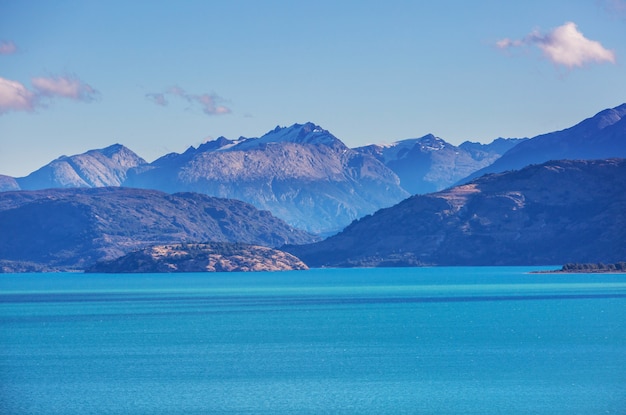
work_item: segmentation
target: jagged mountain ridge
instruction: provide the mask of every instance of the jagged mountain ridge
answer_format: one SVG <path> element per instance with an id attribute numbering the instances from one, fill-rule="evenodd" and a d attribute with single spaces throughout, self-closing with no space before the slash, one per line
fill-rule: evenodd
<path id="1" fill-rule="evenodd" d="M 579 161 L 563 160 L 528 166 L 521 170 L 484 176 L 469 183 L 432 194 L 414 196 L 396 205 L 356 221 L 340 233 L 321 242 L 303 246 L 282 247 L 313 267 L 329 266 L 493 265 L 551 265 L 572 262 L 616 262 L 626 258 L 626 159 L 609 159 L 605 160 Z"/>
<path id="2" fill-rule="evenodd" d="M 21 190 L 31 190 L 55 188 L 98 187 L 119 186 L 126 180 L 126 172 L 131 168 L 147 164 L 145 160 L 121 144 L 115 144 L 103 149 L 91 150 L 85 153 L 71 156 L 62 156 L 25 177 L 15 179 Z"/>
<path id="3" fill-rule="evenodd" d="M 342 149 L 347 149 L 344 143 L 328 131 L 313 123 L 309 122 L 303 124 L 294 124 L 287 128 L 279 126 L 259 138 L 246 139 L 240 138 L 234 149 L 241 150 L 248 148 L 258 147 L 266 144 L 275 143 L 294 143 L 301 144 L 324 145 L 331 147 L 337 146 Z"/>
<path id="4" fill-rule="evenodd" d="M 304 243 L 317 239 L 311 235 L 291 227 L 267 211 L 260 211 L 251 205 L 240 201 L 221 199 L 194 193 L 167 194 L 160 191 L 117 187 L 81 189 L 55 189 L 32 191 L 0 192 L 0 258 L 6 267 L 19 262 L 38 264 L 42 267 L 64 269 L 81 269 L 99 260 L 115 258 L 132 251 L 152 245 L 189 242 L 237 242 L 276 247 L 286 243 Z"/>
<path id="5" fill-rule="evenodd" d="M 540 135 L 521 143 L 508 151 L 490 165 L 473 173 L 458 183 L 464 182 L 488 173 L 496 173 L 511 170 L 516 170 L 531 164 L 537 164 L 552 160 L 568 159 L 573 160 L 586 160 L 616 157 L 626 157 L 626 102 L 614 108 L 604 110 L 567 129 Z"/>
<path id="6" fill-rule="evenodd" d="M 432 135 L 401 141 L 387 146 L 372 146 L 350 149 L 326 130 L 312 123 L 295 124 L 290 127 L 278 127 L 258 138 L 240 138 L 233 140 L 222 137 L 183 152 L 168 154 L 149 164 L 121 145 L 69 157 L 62 157 L 24 178 L 0 177 L 0 190 L 16 190 L 21 184 L 27 188 L 119 186 L 134 186 L 159 189 L 172 193 L 180 191 L 194 191 L 247 201 L 262 209 L 270 210 L 293 225 L 317 232 L 330 234 L 339 230 L 354 219 L 395 203 L 412 193 L 423 194 L 469 180 L 460 177 L 495 160 L 493 166 L 507 170 L 521 167 L 535 159 L 523 160 L 518 167 L 501 165 L 500 155 L 506 151 L 507 158 L 519 152 L 518 148 L 528 148 L 528 141 L 550 144 L 545 150 L 524 151 L 535 157 L 537 152 L 545 152 L 544 158 L 588 158 L 594 155 L 604 157 L 621 156 L 625 136 L 624 105 L 607 110 L 567 130 L 586 130 L 583 154 L 560 151 L 564 146 L 562 141 L 533 139 L 516 145 L 524 139 L 499 139 L 488 145 L 468 142 L 454 146 Z M 107 150 L 116 149 L 130 153 L 126 162 L 106 155 Z M 543 136 L 560 136 L 565 132 L 555 132 Z"/>
<path id="7" fill-rule="evenodd" d="M 395 174 L 374 157 L 352 150 L 327 131 L 311 123 L 276 128 L 260 138 L 241 138 L 235 142 L 222 137 L 212 142 L 204 144 L 196 149 L 192 148 L 181 154 L 170 154 L 152 163 L 129 171 L 125 186 L 144 188 L 154 188 L 168 192 L 177 191 L 193 191 L 221 197 L 243 200 L 265 210 L 269 210 L 292 225 L 315 233 L 336 232 L 356 218 L 394 204 L 408 196 L 407 192 L 402 189 Z"/>
<path id="8" fill-rule="evenodd" d="M 452 185 L 461 179 L 476 171 L 492 163 L 508 150 L 526 139 L 506 139 L 500 138 L 489 144 L 483 144 L 466 141 L 459 146 L 455 146 L 431 134 L 419 138 L 402 140 L 388 145 L 372 145 L 361 147 L 354 150 L 373 155 L 398 175 L 401 186 L 411 194 L 422 194 L 441 190 Z"/>

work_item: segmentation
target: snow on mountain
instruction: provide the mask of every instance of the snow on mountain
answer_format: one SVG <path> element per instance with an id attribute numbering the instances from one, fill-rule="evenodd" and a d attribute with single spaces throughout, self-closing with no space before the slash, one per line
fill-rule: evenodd
<path id="1" fill-rule="evenodd" d="M 457 147 L 432 134 L 418 138 L 413 138 L 399 141 L 385 145 L 373 145 L 357 148 L 356 150 L 374 156 L 397 174 L 403 188 L 413 194 L 421 194 L 441 190 L 450 186 L 460 179 L 493 162 L 507 150 L 521 141 L 516 139 L 511 140 L 499 139 L 490 144 L 465 143 Z"/>
<path id="2" fill-rule="evenodd" d="M 379 154 L 379 159 L 386 164 L 391 161 L 400 159 L 404 157 L 417 146 L 421 151 L 438 151 L 450 145 L 442 139 L 431 134 L 429 134 L 420 138 L 414 138 L 397 141 L 390 144 L 371 145 L 371 146 L 375 153 Z M 377 146 L 380 149 L 376 149 Z"/>
<path id="3" fill-rule="evenodd" d="M 52 188 L 91 187 L 120 186 L 125 179 L 127 171 L 132 168 L 147 164 L 145 160 L 121 144 L 115 144 L 103 149 L 91 150 L 85 153 L 71 156 L 62 156 L 25 177 L 15 179 L 22 190 L 28 190 Z"/>
<path id="4" fill-rule="evenodd" d="M 291 143 L 321 145 L 334 146 L 338 145 L 345 147 L 343 143 L 328 131 L 313 123 L 309 122 L 303 124 L 294 124 L 289 127 L 282 127 L 278 126 L 273 130 L 265 134 L 259 138 L 254 138 L 248 139 L 234 146 L 238 150 L 242 150 L 260 146 L 265 144 L 276 143 L 283 143 L 287 142 Z"/>
<path id="5" fill-rule="evenodd" d="M 407 197 L 408 193 L 400 187 L 397 175 L 374 157 L 351 149 L 329 132 L 312 123 L 276 128 L 259 138 L 241 139 L 234 141 L 222 138 L 204 144 L 196 149 L 192 147 L 182 154 L 170 154 L 154 162 L 148 167 L 141 167 L 130 172 L 124 186 L 158 189 L 168 192 L 187 191 L 199 192 L 219 197 L 243 200 L 261 209 L 270 211 L 294 226 L 316 233 L 330 233 L 338 231 L 355 219 L 384 207 L 390 206 Z"/>

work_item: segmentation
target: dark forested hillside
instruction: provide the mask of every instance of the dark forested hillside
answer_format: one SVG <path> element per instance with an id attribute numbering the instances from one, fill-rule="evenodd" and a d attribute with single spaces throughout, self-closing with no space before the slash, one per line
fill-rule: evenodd
<path id="1" fill-rule="evenodd" d="M 526 265 L 559 264 L 571 262 L 616 262 L 626 259 L 626 162 L 623 158 L 591 161 L 554 161 L 539 165 L 533 165 L 517 171 L 484 176 L 467 184 L 432 194 L 411 197 L 397 205 L 356 221 L 339 234 L 319 243 L 285 248 L 312 266 L 459 265 Z"/>
<path id="2" fill-rule="evenodd" d="M 36 191 L 0 192 L 0 264 L 7 270 L 17 267 L 24 270 L 18 263 L 40 264 L 43 268 L 80 269 L 102 259 L 114 258 L 129 252 L 155 244 L 190 242 L 237 242 L 269 246 L 277 246 L 287 243 L 302 243 L 314 241 L 314 237 L 303 231 L 295 229 L 265 211 L 260 211 L 250 205 L 240 201 L 221 199 L 193 193 L 181 193 L 170 195 L 158 191 L 124 188 L 96 188 L 92 189 L 57 189 Z"/>

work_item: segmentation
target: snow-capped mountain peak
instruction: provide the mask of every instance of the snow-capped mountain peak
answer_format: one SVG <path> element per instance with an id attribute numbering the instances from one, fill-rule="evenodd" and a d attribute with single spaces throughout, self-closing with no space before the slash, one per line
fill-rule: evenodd
<path id="1" fill-rule="evenodd" d="M 428 134 L 419 138 L 413 138 L 397 141 L 393 143 L 380 146 L 382 151 L 379 152 L 380 156 L 386 162 L 402 158 L 415 148 L 428 152 L 437 151 L 442 149 L 449 145 L 447 142 L 442 139 L 431 134 Z"/>
<path id="2" fill-rule="evenodd" d="M 263 144 L 280 143 L 291 143 L 317 145 L 327 145 L 331 146 L 338 145 L 344 146 L 343 143 L 328 131 L 317 125 L 310 122 L 303 124 L 294 124 L 288 127 L 283 127 L 279 126 L 265 134 L 259 138 L 250 139 L 238 145 L 236 149 L 246 149 L 259 146 Z"/>
<path id="3" fill-rule="evenodd" d="M 211 141 L 208 141 L 202 144 L 197 148 L 197 152 L 223 151 L 228 150 L 250 139 L 244 137 L 240 137 L 236 140 L 231 140 L 221 136 L 216 139 Z"/>

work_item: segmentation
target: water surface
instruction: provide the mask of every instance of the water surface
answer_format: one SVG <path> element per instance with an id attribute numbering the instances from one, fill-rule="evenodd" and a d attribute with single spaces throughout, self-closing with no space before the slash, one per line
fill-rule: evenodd
<path id="1" fill-rule="evenodd" d="M 104 275 L 92 274 L 0 274 L 0 414 L 170 414 L 174 413 L 285 414 L 621 414 L 626 413 L 626 275 L 528 274 L 529 268 L 475 268 L 359 269 L 269 273 Z"/>

